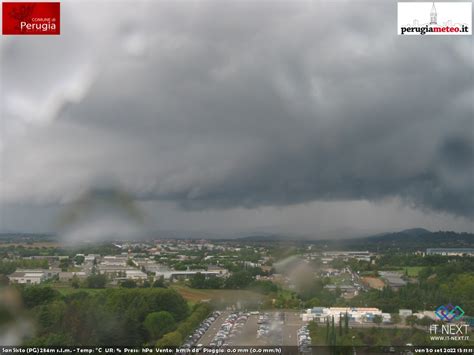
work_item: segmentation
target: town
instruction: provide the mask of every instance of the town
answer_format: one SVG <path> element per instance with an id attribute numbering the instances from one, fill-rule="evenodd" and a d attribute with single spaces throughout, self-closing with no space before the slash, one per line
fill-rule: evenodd
<path id="1" fill-rule="evenodd" d="M 88 244 L 65 248 L 55 241 L 45 242 L 25 237 L 22 243 L 5 239 L 0 246 L 0 282 L 20 291 L 30 308 L 41 307 L 44 311 L 45 301 L 33 299 L 40 296 L 29 294 L 30 290 L 49 290 L 48 298 L 59 300 L 67 305 L 73 295 L 83 293 L 89 297 L 99 297 L 101 290 L 114 292 L 160 290 L 172 291 L 184 301 L 189 309 L 185 313 L 192 318 L 194 308 L 200 314 L 185 331 L 179 332 L 181 320 L 166 310 L 171 327 L 158 330 L 150 330 L 137 344 L 152 341 L 158 345 L 213 347 L 239 345 L 279 345 L 298 346 L 301 351 L 307 351 L 311 345 L 352 344 L 376 344 L 367 331 L 374 329 L 387 335 L 381 339 L 391 339 L 388 345 L 404 345 L 428 340 L 430 326 L 441 323 L 438 306 L 445 304 L 460 304 L 455 323 L 473 326 L 472 281 L 474 252 L 468 236 L 461 236 L 460 248 L 417 248 L 409 251 L 400 243 L 397 252 L 370 245 L 369 250 L 358 249 L 359 245 L 348 241 L 346 249 L 332 247 L 324 242 L 300 242 L 263 239 L 208 240 L 200 239 L 159 239 L 147 241 Z M 147 330 L 151 321 L 141 320 Z M 440 286 L 434 290 L 432 280 L 436 280 Z M 459 274 L 453 278 L 447 277 L 457 270 Z M 471 340 L 467 337 L 463 341 L 468 344 Z"/>

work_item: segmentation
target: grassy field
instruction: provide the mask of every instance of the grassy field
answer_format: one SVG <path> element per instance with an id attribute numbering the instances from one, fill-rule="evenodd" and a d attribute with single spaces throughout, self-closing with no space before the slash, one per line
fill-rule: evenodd
<path id="1" fill-rule="evenodd" d="M 255 292 L 247 290 L 236 290 L 214 289 L 193 289 L 181 284 L 176 284 L 169 286 L 179 292 L 186 300 L 192 303 L 196 303 L 206 301 L 213 303 L 218 303 L 230 305 L 235 304 L 239 302 L 243 305 L 251 303 L 252 304 L 257 304 L 264 300 L 264 296 Z"/>
<path id="2" fill-rule="evenodd" d="M 408 275 L 410 277 L 417 277 L 420 271 L 424 269 L 424 267 L 422 266 L 406 266 L 408 267 L 404 267 L 403 270 L 404 274 L 406 271 Z"/>
<path id="3" fill-rule="evenodd" d="M 92 293 L 90 294 L 98 293 L 104 290 L 105 289 L 100 289 L 80 288 L 74 288 L 69 285 L 53 284 L 49 285 L 50 286 L 61 293 L 62 295 L 66 296 L 75 293 L 79 292 L 83 292 Z"/>
<path id="4" fill-rule="evenodd" d="M 331 284 L 338 285 L 347 285 L 352 283 L 350 274 L 346 273 L 342 273 L 341 275 L 337 276 L 330 277 L 331 281 Z"/>
<path id="5" fill-rule="evenodd" d="M 418 277 L 419 272 L 425 268 L 424 266 L 395 266 L 391 267 L 388 267 L 382 271 L 395 271 L 400 273 L 404 276 L 405 272 L 407 273 L 409 277 Z"/>
<path id="6" fill-rule="evenodd" d="M 214 289 L 196 289 L 190 288 L 182 284 L 172 284 L 170 287 L 182 295 L 188 302 L 191 305 L 201 302 L 219 303 L 223 305 L 231 305 L 239 303 L 243 305 L 250 304 L 258 304 L 263 301 L 264 296 L 255 292 L 247 290 L 236 290 Z M 102 291 L 105 289 L 75 288 L 71 287 L 69 283 L 60 284 L 58 283 L 49 285 L 58 291 L 63 295 L 68 295 L 79 292 L 97 293 Z"/>

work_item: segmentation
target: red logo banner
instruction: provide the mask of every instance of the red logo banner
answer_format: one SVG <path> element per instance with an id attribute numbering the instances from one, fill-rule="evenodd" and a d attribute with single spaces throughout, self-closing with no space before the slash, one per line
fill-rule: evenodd
<path id="1" fill-rule="evenodd" d="M 60 35 L 60 2 L 3 2 L 2 5 L 2 33 L 5 35 Z"/>

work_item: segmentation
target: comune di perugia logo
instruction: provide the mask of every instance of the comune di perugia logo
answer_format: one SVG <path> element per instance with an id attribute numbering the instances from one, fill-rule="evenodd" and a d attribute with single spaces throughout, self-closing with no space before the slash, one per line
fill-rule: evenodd
<path id="1" fill-rule="evenodd" d="M 459 306 L 454 306 L 451 304 L 447 304 L 449 305 L 442 305 L 437 308 L 435 312 L 436 315 L 440 320 L 445 321 L 451 322 L 453 320 L 460 320 L 465 313 L 463 309 Z"/>
<path id="2" fill-rule="evenodd" d="M 60 4 L 58 1 L 42 2 L 29 2 L 20 1 L 16 2 L 2 2 L 2 35 L 60 35 Z"/>
<path id="3" fill-rule="evenodd" d="M 472 35 L 472 2 L 398 2 L 398 20 L 397 31 L 399 35 Z"/>

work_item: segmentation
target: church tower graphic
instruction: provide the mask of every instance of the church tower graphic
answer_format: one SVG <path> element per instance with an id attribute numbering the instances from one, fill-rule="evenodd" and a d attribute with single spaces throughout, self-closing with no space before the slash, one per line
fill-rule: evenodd
<path id="1" fill-rule="evenodd" d="M 462 0 L 458 0 L 450 2 L 436 1 L 437 0 L 407 2 L 407 0 L 400 0 L 398 3 L 398 35 L 472 35 L 472 0 L 466 3 Z M 439 14 L 438 10 L 442 11 Z"/>
<path id="2" fill-rule="evenodd" d="M 430 25 L 436 25 L 437 23 L 437 13 L 434 1 L 433 2 L 430 14 Z"/>

